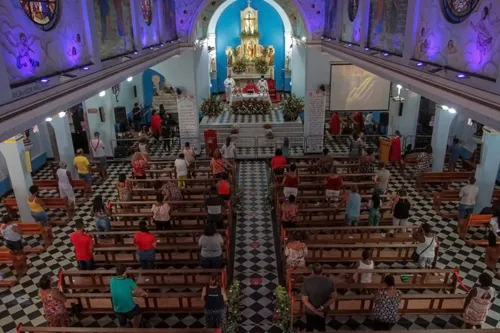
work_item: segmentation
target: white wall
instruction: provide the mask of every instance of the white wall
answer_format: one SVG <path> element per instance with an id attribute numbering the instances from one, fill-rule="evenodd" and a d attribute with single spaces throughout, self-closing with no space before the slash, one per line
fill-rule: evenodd
<path id="1" fill-rule="evenodd" d="M 187 91 L 196 94 L 195 63 L 194 51 L 190 48 L 181 53 L 181 55 L 169 59 L 159 64 L 152 67 L 151 69 L 156 71 L 165 76 L 166 81 L 172 84 L 173 86 L 183 88 Z"/>
<path id="2" fill-rule="evenodd" d="M 292 49 L 292 53 L 291 68 L 292 70 L 291 79 L 292 86 L 290 91 L 298 97 L 305 97 L 306 67 L 307 47 L 303 45 L 298 45 L 294 42 Z"/>
<path id="3" fill-rule="evenodd" d="M 389 124 L 388 133 L 389 135 L 394 134 L 396 130 L 399 130 L 402 136 L 414 136 L 416 133 L 420 103 L 421 96 L 413 92 L 403 89 L 401 91 L 401 96 L 405 99 L 405 103 L 403 105 L 403 112 L 401 116 L 399 116 L 399 103 L 394 101 L 391 98 L 389 109 Z M 393 85 L 392 95 L 397 96 L 398 89 Z"/>
<path id="4" fill-rule="evenodd" d="M 210 97 L 210 85 L 209 62 L 209 58 L 207 48 L 205 43 L 205 47 L 201 48 L 197 48 L 194 52 L 195 74 L 196 86 L 196 94 L 198 106 L 201 106 L 203 99 Z"/>
<path id="5" fill-rule="evenodd" d="M 110 143 L 112 139 L 116 139 L 116 134 L 114 125 L 115 121 L 112 98 L 114 101 L 114 97 L 111 92 L 111 89 L 107 89 L 105 97 L 101 97 L 97 95 L 87 99 L 83 104 L 85 114 L 86 113 L 88 124 L 88 132 L 92 138 L 95 132 L 99 132 L 101 140 L 104 142 L 106 154 L 109 156 L 113 156 L 113 154 Z M 99 111 L 96 113 L 88 113 L 88 109 L 98 109 L 102 107 L 104 111 L 104 122 L 101 121 Z"/>

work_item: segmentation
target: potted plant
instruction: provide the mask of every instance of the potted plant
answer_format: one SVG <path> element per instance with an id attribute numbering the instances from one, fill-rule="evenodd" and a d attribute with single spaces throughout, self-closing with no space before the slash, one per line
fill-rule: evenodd
<path id="1" fill-rule="evenodd" d="M 285 287 L 281 286 L 277 286 L 274 293 L 275 299 L 275 307 L 273 316 L 273 320 L 283 333 L 292 333 L 293 329 L 291 313 L 291 300 L 289 295 Z"/>
<path id="2" fill-rule="evenodd" d="M 241 319 L 241 312 L 240 305 L 241 297 L 240 282 L 237 280 L 233 280 L 228 292 L 227 299 L 227 314 L 223 323 L 222 328 L 225 333 L 236 333 L 238 330 L 239 322 Z"/>
<path id="3" fill-rule="evenodd" d="M 224 105 L 222 101 L 220 100 L 215 96 L 211 96 L 211 97 L 204 99 L 201 106 L 201 113 L 206 116 L 211 117 L 218 117 L 224 110 Z"/>
<path id="4" fill-rule="evenodd" d="M 267 72 L 269 68 L 268 63 L 265 59 L 266 58 L 259 58 L 255 60 L 255 69 L 258 73 L 263 74 L 267 73 Z"/>
<path id="5" fill-rule="evenodd" d="M 281 104 L 281 108 L 283 113 L 284 120 L 287 121 L 295 121 L 301 112 L 303 112 L 304 108 L 304 101 L 302 98 L 298 98 L 295 94 L 291 94 L 290 96 L 284 98 Z"/>
<path id="6" fill-rule="evenodd" d="M 244 73 L 246 70 L 247 65 L 245 61 L 241 60 L 236 60 L 233 66 L 233 72 L 236 73 Z"/>

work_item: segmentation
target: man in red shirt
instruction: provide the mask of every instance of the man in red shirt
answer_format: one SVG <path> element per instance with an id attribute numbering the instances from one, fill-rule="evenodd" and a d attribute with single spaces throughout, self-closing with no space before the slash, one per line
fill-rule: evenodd
<path id="1" fill-rule="evenodd" d="M 157 241 L 156 237 L 148 230 L 146 222 L 143 221 L 139 223 L 139 227 L 140 231 L 134 234 L 134 243 L 137 248 L 137 253 L 140 265 L 142 269 L 154 269 L 155 253 L 155 249 Z"/>
<path id="2" fill-rule="evenodd" d="M 93 242 L 92 237 L 85 232 L 84 225 L 82 221 L 76 221 L 76 231 L 70 237 L 70 242 L 74 245 L 75 249 L 75 256 L 80 270 L 91 270 L 93 267 Z"/>

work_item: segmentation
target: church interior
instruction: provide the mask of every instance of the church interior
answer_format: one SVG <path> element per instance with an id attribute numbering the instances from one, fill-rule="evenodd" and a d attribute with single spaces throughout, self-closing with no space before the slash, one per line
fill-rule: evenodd
<path id="1" fill-rule="evenodd" d="M 500 225 L 500 38 L 500 2 L 488 0 L 0 0 L 0 103 L 0 331 L 7 333 L 214 333 L 383 330 L 387 331 L 500 329 Z"/>

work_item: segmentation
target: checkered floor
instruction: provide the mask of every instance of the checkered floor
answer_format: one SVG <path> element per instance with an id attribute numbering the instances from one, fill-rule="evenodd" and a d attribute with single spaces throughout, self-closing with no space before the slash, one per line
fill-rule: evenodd
<path id="1" fill-rule="evenodd" d="M 243 316 L 242 327 L 244 331 L 260 332 L 269 331 L 277 332 L 270 319 L 273 309 L 273 300 L 272 293 L 278 282 L 276 250 L 273 237 L 277 236 L 272 224 L 270 211 L 263 206 L 267 188 L 267 175 L 266 164 L 261 161 L 247 161 L 239 164 L 239 183 L 243 196 L 243 212 L 237 220 L 235 250 L 234 277 L 242 282 L 243 302 Z M 47 273 L 55 276 L 60 269 L 67 269 L 75 267 L 73 250 L 68 239 L 76 220 L 83 220 L 91 231 L 94 227 L 93 219 L 90 215 L 90 200 L 78 205 L 77 216 L 65 226 L 54 228 L 55 239 L 51 247 L 41 255 L 28 255 L 30 268 L 19 284 L 9 290 L 0 290 L 0 330 L 6 333 L 14 333 L 17 323 L 23 323 L 38 326 L 45 325 L 40 303 L 36 298 L 38 293 L 36 286 L 40 276 Z M 432 187 L 427 188 L 428 194 L 423 196 L 414 191 L 414 183 L 410 176 L 406 178 L 392 169 L 390 191 L 395 191 L 402 187 L 407 189 L 413 205 L 411 222 L 418 223 L 426 221 L 432 225 L 440 240 L 441 248 L 438 268 L 460 266 L 461 276 L 466 286 L 470 288 L 474 286 L 480 273 L 486 270 L 483 247 L 468 247 L 455 233 L 456 221 L 442 218 L 432 210 Z M 462 326 L 462 321 L 455 316 L 438 315 L 436 316 L 405 316 L 400 319 L 395 329 L 457 328 Z M 150 325 L 156 327 L 189 328 L 198 328 L 204 326 L 203 315 L 173 315 L 167 316 L 151 316 L 147 318 Z M 115 199 L 117 195 L 113 185 L 120 173 L 127 173 L 131 170 L 128 164 L 110 164 L 110 178 L 106 182 L 94 185 L 95 194 L 101 194 L 105 200 Z M 329 319 L 329 329 L 364 329 L 371 328 L 371 322 L 368 317 L 360 316 L 353 317 L 340 316 Z M 115 316 L 100 315 L 87 317 L 76 323 L 77 326 L 105 327 L 117 327 Z M 484 328 L 500 328 L 500 299 L 495 299 Z M 348 144 L 340 144 L 330 141 L 328 145 L 332 152 L 347 152 Z M 11 268 L 0 264 L 0 273 L 3 278 L 12 277 Z M 52 178 L 52 172 L 47 167 L 37 174 L 37 178 Z M 25 240 L 32 245 L 37 245 L 39 240 L 28 236 Z M 65 214 L 51 211 L 51 218 L 60 219 Z M 56 192 L 47 192 L 42 195 L 56 196 Z M 496 287 L 500 287 L 500 281 L 495 278 L 494 283 Z M 486 237 L 477 232 L 474 237 Z M 449 204 L 446 209 L 454 209 Z"/>

